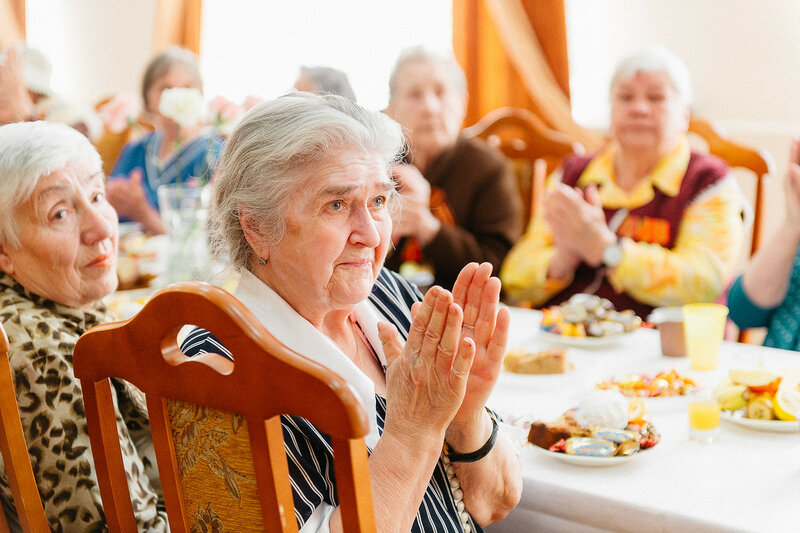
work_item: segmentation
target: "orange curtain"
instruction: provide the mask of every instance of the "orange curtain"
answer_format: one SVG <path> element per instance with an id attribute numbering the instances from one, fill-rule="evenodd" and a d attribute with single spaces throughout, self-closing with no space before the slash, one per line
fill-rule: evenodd
<path id="1" fill-rule="evenodd" d="M 157 52 L 170 45 L 179 45 L 192 51 L 199 56 L 200 48 L 202 9 L 202 0 L 157 0 L 155 26 L 153 40 L 153 49 Z"/>
<path id="2" fill-rule="evenodd" d="M 26 23 L 25 0 L 0 0 L 0 46 L 4 46 L 13 42 L 26 39 Z"/>
<path id="3" fill-rule="evenodd" d="M 569 98 L 569 74 L 566 39 L 566 26 L 563 0 L 453 0 L 453 41 L 455 54 L 466 73 L 470 95 L 465 124 L 473 124 L 491 110 L 504 106 L 520 107 L 531 110 L 553 129 L 564 133 L 588 149 L 601 146 L 603 138 L 573 122 Z"/>

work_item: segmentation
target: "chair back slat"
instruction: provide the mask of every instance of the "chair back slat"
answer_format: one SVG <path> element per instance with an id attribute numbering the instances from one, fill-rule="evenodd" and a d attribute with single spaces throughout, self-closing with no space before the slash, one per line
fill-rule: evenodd
<path id="1" fill-rule="evenodd" d="M 504 107 L 493 110 L 473 125 L 464 129 L 464 136 L 480 138 L 501 151 L 512 163 L 517 175 L 519 191 L 522 197 L 526 223 L 533 217 L 533 206 L 536 205 L 534 177 L 534 164 L 536 160 L 543 160 L 546 164 L 546 173 L 553 172 L 561 163 L 563 158 L 573 153 L 581 154 L 585 152 L 582 145 L 565 134 L 551 129 L 531 111 L 522 108 Z"/>
<path id="2" fill-rule="evenodd" d="M 109 377 L 123 378 L 146 394 L 151 420 L 151 430 L 172 532 L 189 531 L 195 516 L 186 516 L 198 505 L 195 464 L 206 463 L 238 505 L 259 505 L 261 510 L 246 509 L 261 516 L 263 531 L 298 531 L 279 416 L 283 414 L 301 416 L 332 437 L 338 496 L 346 531 L 374 531 L 375 527 L 364 437 L 370 430 L 365 411 L 346 381 L 334 372 L 294 352 L 277 341 L 238 300 L 221 289 L 199 282 L 184 282 L 162 289 L 131 320 L 95 327 L 79 339 L 74 352 L 75 375 L 88 385 L 106 383 Z M 176 334 L 187 323 L 209 330 L 235 355 L 232 362 L 215 353 L 189 358 L 180 351 Z M 118 448 L 118 440 L 91 428 L 100 422 L 86 407 L 92 445 L 99 438 Z M 217 451 L 245 443 L 248 452 L 221 459 Z M 101 480 L 122 486 L 113 474 L 105 474 Z M 120 497 L 115 491 L 106 489 L 102 499 Z M 203 508 L 201 501 L 197 513 L 216 513 L 219 509 Z M 234 430 L 223 433 L 215 429 L 217 423 Z M 106 460 L 102 467 L 122 468 Z M 120 505 L 114 511 L 131 513 Z M 108 397 L 88 400 L 108 402 Z"/>
<path id="3" fill-rule="evenodd" d="M 260 501 L 262 506 L 265 531 L 297 531 L 297 525 L 294 513 L 292 493 L 288 484 L 278 482 L 279 480 L 288 478 L 289 474 L 287 461 L 283 443 L 282 427 L 278 416 L 265 421 L 254 418 L 248 419 L 248 426 L 253 460 L 256 471 L 263 471 L 266 475 L 257 477 Z"/>
<path id="4" fill-rule="evenodd" d="M 363 447 L 357 441 L 333 437 L 332 445 L 336 459 L 334 464 L 337 483 L 337 489 L 340 500 L 347 498 L 356 504 L 341 509 L 343 524 L 350 524 L 350 529 L 345 526 L 344 531 L 365 531 L 374 529 L 374 517 L 360 512 L 360 509 L 372 507 L 371 493 L 362 489 L 356 482 L 359 478 L 358 473 L 368 471 L 368 457 L 363 452 Z"/>
<path id="5" fill-rule="evenodd" d="M 134 516 L 116 426 L 116 414 L 114 409 L 110 382 L 106 379 L 94 382 L 82 381 L 82 394 L 96 476 L 103 504 L 103 508 L 109 531 L 116 532 L 133 533 L 137 531 L 137 525 Z M 79 377 L 76 370 L 75 375 Z"/>
<path id="6" fill-rule="evenodd" d="M 37 533 L 50 531 L 41 500 L 32 468 L 16 399 L 14 379 L 9 358 L 9 341 L 1 322 L 0 324 L 0 451 L 22 531 L 26 533 L 33 532 Z M 10 530 L 4 513 L 0 509 L 0 532 Z"/>
<path id="7" fill-rule="evenodd" d="M 159 477 L 167 511 L 171 533 L 189 533 L 190 529 L 179 474 L 174 440 L 165 399 L 155 394 L 147 394 L 146 399 L 151 430 L 159 471 Z"/>

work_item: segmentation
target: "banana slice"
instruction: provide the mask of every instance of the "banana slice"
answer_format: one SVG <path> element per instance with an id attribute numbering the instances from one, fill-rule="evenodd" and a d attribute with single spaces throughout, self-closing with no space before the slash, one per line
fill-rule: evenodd
<path id="1" fill-rule="evenodd" d="M 771 420 L 775 419 L 771 397 L 767 396 L 758 396 L 749 400 L 747 407 L 747 418 L 762 420 Z"/>

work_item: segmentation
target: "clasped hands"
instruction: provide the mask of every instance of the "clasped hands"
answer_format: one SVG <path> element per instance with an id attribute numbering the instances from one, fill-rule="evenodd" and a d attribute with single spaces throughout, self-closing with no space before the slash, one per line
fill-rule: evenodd
<path id="1" fill-rule="evenodd" d="M 415 165 L 399 164 L 392 167 L 392 172 L 400 198 L 400 212 L 393 226 L 393 239 L 396 243 L 399 238 L 407 236 L 414 237 L 423 245 L 431 241 L 439 231 L 441 223 L 433 215 L 430 209 L 431 186 Z"/>
<path id="2" fill-rule="evenodd" d="M 144 231 L 150 235 L 165 234 L 165 228 L 158 211 L 148 203 L 142 183 L 143 173 L 141 169 L 137 168 L 132 170 L 129 176 L 111 176 L 106 183 L 106 196 L 109 202 L 113 206 L 120 217 L 125 217 L 142 224 Z"/>
<path id="3" fill-rule="evenodd" d="M 491 424 L 484 410 L 484 406 L 498 377 L 504 354 L 510 320 L 508 310 L 499 306 L 500 280 L 491 276 L 492 266 L 488 263 L 470 263 L 459 274 L 452 293 L 439 287 L 430 288 L 423 300 L 412 307 L 412 323 L 407 341 L 403 345 L 393 326 L 383 323 L 379 325 L 380 337 L 387 360 L 387 425 L 400 426 L 396 432 L 406 436 L 410 443 L 445 437 L 456 450 L 467 452 L 479 448 L 489 436 Z"/>
<path id="4" fill-rule="evenodd" d="M 603 250 L 616 240 L 616 235 L 608 228 L 597 188 L 594 184 L 589 185 L 583 190 L 558 183 L 554 189 L 548 193 L 543 204 L 544 208 L 543 217 L 550 227 L 557 252 L 554 260 L 561 263 L 560 266 L 571 274 L 582 261 L 595 268 L 602 263 Z M 549 277 L 566 277 L 557 275 Z"/>

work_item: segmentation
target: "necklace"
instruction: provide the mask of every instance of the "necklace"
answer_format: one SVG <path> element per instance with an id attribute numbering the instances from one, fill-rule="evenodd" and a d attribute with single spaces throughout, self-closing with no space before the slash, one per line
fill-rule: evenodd
<path id="1" fill-rule="evenodd" d="M 449 458 L 442 452 L 441 459 L 444 465 L 447 478 L 461 526 L 464 533 L 472 533 L 472 527 L 470 523 L 470 516 L 465 507 L 463 500 L 463 490 L 462 490 L 454 468 Z"/>
<path id="2" fill-rule="evenodd" d="M 351 327 L 351 331 L 354 343 L 354 357 L 353 361 L 356 366 L 363 371 L 362 365 L 361 350 L 358 333 L 356 331 L 356 326 L 354 320 L 348 319 Z"/>

